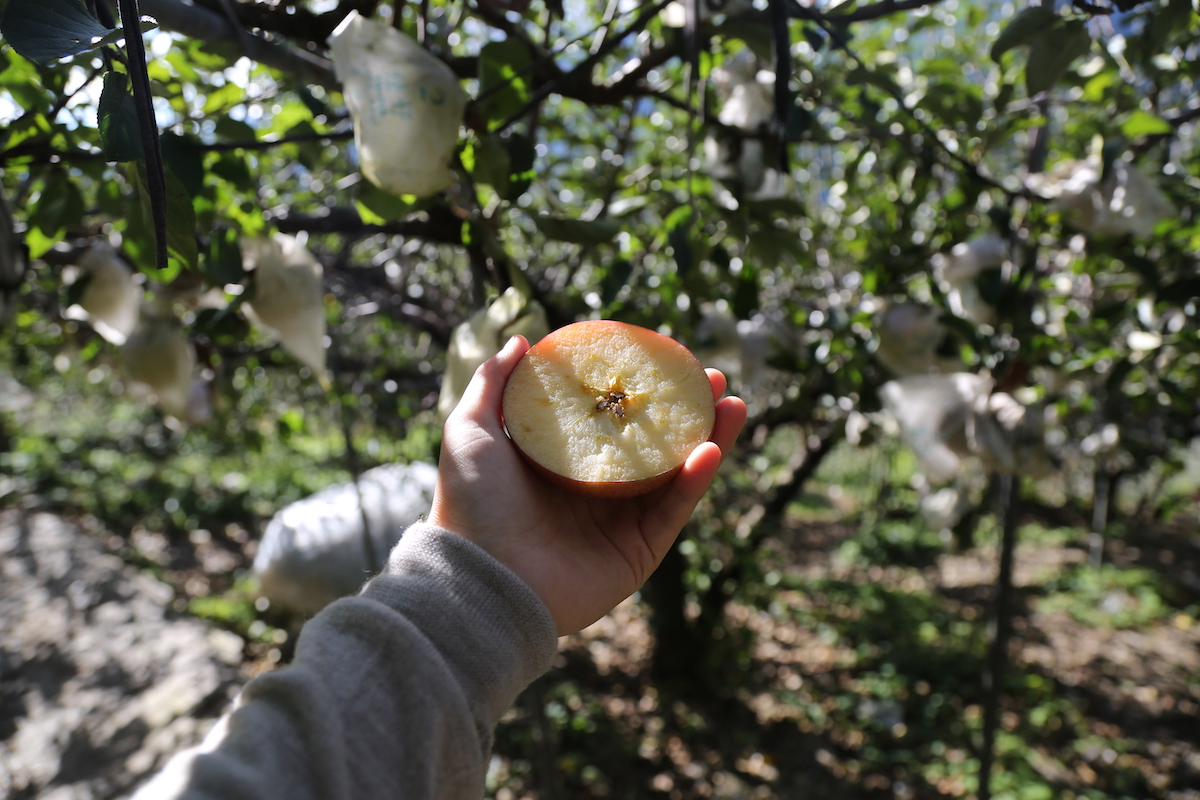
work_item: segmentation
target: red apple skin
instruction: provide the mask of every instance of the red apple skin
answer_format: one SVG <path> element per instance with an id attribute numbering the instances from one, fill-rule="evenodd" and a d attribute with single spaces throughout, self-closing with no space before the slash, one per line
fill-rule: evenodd
<path id="1" fill-rule="evenodd" d="M 536 473 L 548 482 L 573 493 L 592 498 L 620 499 L 640 496 L 667 485 L 682 470 L 682 462 L 672 468 L 654 475 L 627 481 L 578 480 L 558 473 L 544 466 L 523 449 L 510 433 L 510 439 L 520 454 Z M 703 366 L 687 348 L 676 340 L 644 327 L 613 320 L 589 320 L 570 324 L 556 330 L 530 348 L 525 357 L 538 351 L 553 352 L 562 340 L 577 340 L 588 341 L 618 331 L 634 332 L 637 337 L 660 340 L 682 361 L 690 361 L 695 370 L 703 374 Z M 506 391 L 504 405 L 505 418 L 512 416 Z M 712 418 L 715 422 L 715 401 L 710 392 L 707 396 L 713 408 Z M 711 425 L 705 436 L 711 436 Z"/>

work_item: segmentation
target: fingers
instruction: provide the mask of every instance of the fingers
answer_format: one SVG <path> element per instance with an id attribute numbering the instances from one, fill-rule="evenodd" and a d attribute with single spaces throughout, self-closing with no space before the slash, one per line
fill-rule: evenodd
<path id="1" fill-rule="evenodd" d="M 688 458 L 680 472 L 656 502 L 646 513 L 646 524 L 643 529 L 648 544 L 657 557 L 661 557 L 674 540 L 709 487 L 725 454 L 730 451 L 746 420 L 746 405 L 739 397 L 726 397 L 717 404 L 716 420 L 710 441 L 698 446 Z"/>
<path id="2" fill-rule="evenodd" d="M 744 401 L 737 397 L 725 397 L 718 402 L 716 410 L 716 418 L 710 440 L 718 446 L 722 454 L 728 453 L 745 424 L 747 416 L 747 409 Z"/>
<path id="3" fill-rule="evenodd" d="M 648 547 L 654 555 L 656 567 L 684 526 L 711 483 L 722 460 L 721 450 L 712 442 L 706 442 L 693 451 L 678 474 L 650 508 L 646 509 L 642 529 Z"/>
<path id="4" fill-rule="evenodd" d="M 508 379 L 522 356 L 530 347 L 524 336 L 512 336 L 498 353 L 479 367 L 467 387 L 453 415 L 463 415 L 484 427 L 499 427 L 503 392 Z"/>
<path id="5" fill-rule="evenodd" d="M 745 423 L 747 412 L 745 404 L 740 398 L 735 397 L 721 398 L 727 388 L 727 381 L 723 373 L 714 368 L 707 368 L 706 372 L 712 385 L 715 400 L 717 404 L 714 428 L 709 440 L 717 444 L 723 454 L 728 452 Z"/>
<path id="6" fill-rule="evenodd" d="M 714 368 L 708 368 L 705 370 L 713 387 L 714 400 L 720 400 L 727 388 L 727 380 L 723 373 Z"/>

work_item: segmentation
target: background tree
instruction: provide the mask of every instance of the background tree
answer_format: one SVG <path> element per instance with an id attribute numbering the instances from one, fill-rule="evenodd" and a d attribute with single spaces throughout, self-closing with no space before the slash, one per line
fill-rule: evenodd
<path id="1" fill-rule="evenodd" d="M 0 290 L 6 315 L 0 365 L 68 419 L 55 429 L 15 431 L 0 464 L 24 481 L 20 488 L 68 508 L 91 510 L 119 530 L 147 529 L 183 539 L 197 527 L 253 542 L 257 520 L 340 475 L 386 460 L 434 460 L 440 434 L 436 400 L 453 328 L 511 287 L 543 308 L 551 328 L 585 316 L 618 318 L 671 332 L 729 372 L 753 411 L 745 438 L 686 535 L 644 593 L 656 635 L 655 676 L 661 687 L 734 699 L 750 680 L 752 631 L 737 608 L 771 608 L 791 579 L 779 559 L 806 484 L 850 438 L 866 446 L 866 497 L 849 521 L 856 559 L 923 562 L 946 547 L 917 513 L 936 486 L 912 485 L 913 456 L 878 419 L 881 386 L 898 376 L 884 357 L 890 345 L 922 349 L 914 333 L 880 326 L 885 310 L 909 303 L 932 310 L 939 370 L 978 374 L 1049 422 L 1050 474 L 1023 485 L 1024 506 L 1045 520 L 1092 531 L 1097 562 L 1115 496 L 1125 487 L 1125 516 L 1164 522 L 1197 512 L 1195 497 L 1180 489 L 1187 444 L 1200 435 L 1197 242 L 1197 16 L 1189 0 L 1021 5 L 936 0 L 845 4 L 762 3 L 312 2 L 306 4 L 160 0 L 105 2 L 8 0 L 0 20 L 1 191 L 13 221 L 0 214 Z M 392 193 L 364 178 L 345 96 L 329 38 L 352 11 L 401 31 L 452 70 L 467 99 L 445 189 L 418 196 Z M 120 362 L 130 348 L 101 335 L 83 297 L 98 273 L 81 267 L 85 248 L 108 240 L 144 295 L 142 319 L 161 319 L 194 380 L 176 404 L 136 405 L 153 381 Z M 248 268 L 249 240 L 278 233 L 296 237 L 321 265 L 323 296 L 298 318 L 328 334 L 324 365 L 252 320 L 265 272 Z M 965 549 L 990 510 L 982 485 L 965 489 L 954 540 Z M 1001 256 L 949 281 L 961 245 L 990 236 Z M 971 695 L 981 652 L 950 670 L 952 692 Z M 121 32 L 142 13 L 146 54 Z M 220 595 L 232 581 L 208 577 L 194 596 Z M 933 739 L 912 746 L 907 758 L 932 758 Z M 863 659 L 866 673 L 894 662 L 887 653 Z M 896 600 L 879 594 L 849 600 L 864 607 Z M 913 666 L 911 684 L 944 677 Z"/>

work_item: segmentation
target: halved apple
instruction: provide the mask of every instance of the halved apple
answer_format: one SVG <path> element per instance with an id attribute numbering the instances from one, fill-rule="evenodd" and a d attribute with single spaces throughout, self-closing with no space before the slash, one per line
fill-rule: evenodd
<path id="1" fill-rule="evenodd" d="M 541 475 L 555 484 L 584 495 L 596 497 L 630 497 L 648 492 L 669 482 L 695 448 L 710 438 L 716 416 L 712 386 L 701 364 L 687 348 L 671 338 L 642 327 L 612 320 L 576 322 L 551 332 L 528 350 L 508 380 L 503 397 L 503 415 L 508 434 L 517 448 Z"/>

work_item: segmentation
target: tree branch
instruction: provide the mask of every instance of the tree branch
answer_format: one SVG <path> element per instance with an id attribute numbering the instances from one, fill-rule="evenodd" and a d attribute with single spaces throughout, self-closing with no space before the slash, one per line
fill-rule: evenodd
<path id="1" fill-rule="evenodd" d="M 496 132 L 502 132 L 527 114 L 529 110 L 553 93 L 557 93 L 573 98 L 572 89 L 577 86 L 593 86 L 590 76 L 592 69 L 630 34 L 643 30 L 648 22 L 668 4 L 669 0 L 658 0 L 645 10 L 623 31 L 607 40 L 595 51 L 557 81 L 545 84 L 532 93 L 525 106 L 496 128 Z"/>
<path id="2" fill-rule="evenodd" d="M 364 223 L 357 211 L 347 207 L 322 208 L 317 214 L 305 214 L 288 211 L 270 218 L 270 222 L 282 233 L 296 233 L 302 231 L 314 233 L 332 233 L 368 236 L 380 233 L 421 239 L 436 243 L 462 245 L 462 221 L 446 208 L 434 208 L 422 213 L 423 218 L 398 221 L 377 225 Z"/>
<path id="3" fill-rule="evenodd" d="M 877 3 L 844 13 L 823 15 L 826 21 L 833 24 L 845 24 L 873 20 L 899 13 L 937 4 L 943 0 L 883 0 Z"/>
<path id="4" fill-rule="evenodd" d="M 303 82 L 318 85 L 331 90 L 340 91 L 340 84 L 335 77 L 331 63 L 322 57 L 272 41 L 248 32 L 243 37 L 223 15 L 200 6 L 179 0 L 141 0 L 141 11 L 155 18 L 164 30 L 174 31 L 204 42 L 229 42 L 243 48 L 244 55 L 254 61 L 278 70 Z"/>
<path id="5" fill-rule="evenodd" d="M 452 333 L 452 327 L 445 315 L 407 300 L 382 276 L 375 269 L 350 268 L 333 265 L 327 268 L 332 278 L 343 283 L 348 289 L 366 294 L 391 309 L 395 318 L 426 331 L 440 347 L 448 347 Z M 436 388 L 436 377 L 433 382 Z"/>

